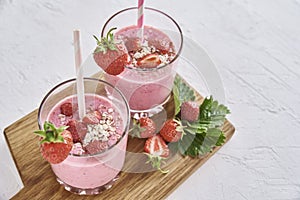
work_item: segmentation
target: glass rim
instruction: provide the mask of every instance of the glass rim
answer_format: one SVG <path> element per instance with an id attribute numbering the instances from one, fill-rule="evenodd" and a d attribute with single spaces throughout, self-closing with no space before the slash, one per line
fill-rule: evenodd
<path id="1" fill-rule="evenodd" d="M 91 154 L 80 154 L 82 155 L 77 154 L 69 153 L 69 156 L 80 157 L 92 157 L 104 154 L 108 152 L 109 151 L 123 140 L 126 134 L 127 131 L 128 133 L 130 122 L 130 111 L 128 103 L 122 92 L 111 84 L 103 80 L 95 78 L 92 78 L 84 77 L 84 80 L 91 81 L 95 81 L 106 84 L 107 85 L 111 87 L 118 92 L 122 99 L 125 104 L 126 110 L 127 119 L 122 136 L 119 139 L 115 144 L 111 146 L 104 150 L 97 153 Z M 52 88 L 45 96 L 42 100 L 38 109 L 38 113 L 37 117 L 38 119 L 38 123 L 39 129 L 41 129 L 42 131 L 43 126 L 41 122 L 40 116 L 41 114 L 41 109 L 48 98 L 56 89 L 68 83 L 76 83 L 76 78 L 72 78 L 59 83 Z"/>
<path id="2" fill-rule="evenodd" d="M 146 72 L 152 72 L 166 67 L 176 61 L 181 53 L 183 46 L 183 34 L 181 29 L 177 22 L 169 15 L 157 9 L 149 7 L 146 7 L 143 9 L 152 11 L 157 12 L 165 16 L 171 20 L 177 28 L 180 36 L 180 43 L 179 48 L 174 57 L 169 63 L 153 68 L 140 68 L 127 66 L 125 67 L 131 70 Z M 130 10 L 138 9 L 138 7 L 130 7 L 121 10 L 110 16 L 103 26 L 101 32 L 101 37 L 105 36 L 104 35 L 104 31 L 108 24 L 112 19 L 118 15 L 127 11 Z"/>

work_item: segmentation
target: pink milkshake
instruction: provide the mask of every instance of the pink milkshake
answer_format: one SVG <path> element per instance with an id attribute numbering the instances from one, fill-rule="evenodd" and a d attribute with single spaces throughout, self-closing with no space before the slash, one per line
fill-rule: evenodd
<path id="1" fill-rule="evenodd" d="M 72 85 L 76 84 L 74 79 L 65 82 L 57 86 L 46 96 L 41 105 L 39 111 L 39 122 L 40 128 L 44 121 L 48 121 L 57 127 L 66 126 L 68 131 L 72 134 L 73 142 L 73 147 L 66 159 L 57 164 L 50 163 L 53 171 L 57 178 L 58 182 L 64 185 L 65 189 L 78 194 L 97 194 L 103 190 L 110 187 L 117 178 L 124 164 L 126 150 L 129 118 L 129 112 L 127 103 L 121 93 L 116 90 L 111 94 L 107 94 L 105 88 L 111 87 L 111 91 L 115 90 L 112 86 L 103 81 L 95 79 L 84 79 L 85 89 L 85 99 L 86 115 L 81 119 L 79 119 L 77 98 L 77 95 L 70 95 L 70 91 L 74 91 Z M 59 92 L 54 93 L 55 89 Z"/>
<path id="2" fill-rule="evenodd" d="M 129 106 L 132 112 L 146 112 L 164 104 L 168 98 L 172 90 L 174 80 L 176 73 L 176 62 L 182 47 L 182 36 L 180 28 L 177 24 L 171 17 L 160 11 L 149 8 L 145 8 L 145 25 L 143 29 L 143 37 L 140 36 L 140 31 L 131 19 L 135 20 L 136 8 L 128 8 L 117 13 L 110 18 L 106 23 L 102 31 L 102 37 L 112 27 L 117 27 L 117 31 L 115 35 L 116 40 L 124 42 L 130 56 L 130 64 L 126 66 L 123 72 L 115 76 L 113 75 L 105 74 L 105 79 L 116 87 L 120 89 L 129 103 Z M 145 59 L 147 62 L 145 65 Z"/>
<path id="3" fill-rule="evenodd" d="M 131 110 L 141 111 L 150 109 L 163 103 L 168 97 L 172 89 L 174 78 L 176 74 L 174 67 L 174 63 L 168 64 L 174 59 L 175 53 L 174 45 L 168 36 L 159 30 L 152 27 L 145 26 L 144 31 L 144 41 L 146 46 L 136 47 L 141 42 L 137 36 L 138 29 L 134 25 L 120 30 L 116 34 L 116 39 L 124 41 L 132 61 L 130 65 L 126 66 L 124 71 L 120 74 L 116 76 L 106 74 L 106 80 L 121 90 L 128 101 Z M 150 67 L 144 68 L 137 66 L 140 60 L 145 56 L 153 54 L 158 55 L 159 63 Z M 138 51 L 134 48 L 139 48 L 141 51 Z"/>
<path id="4" fill-rule="evenodd" d="M 86 107 L 91 111 L 99 111 L 102 115 L 101 120 L 106 121 L 102 126 L 109 126 L 106 130 L 111 129 L 114 131 L 106 131 L 106 135 L 102 135 L 98 143 L 100 152 L 93 152 L 94 156 L 88 155 L 92 152 L 87 152 L 89 146 L 93 139 L 90 133 L 90 129 L 98 129 L 98 131 L 105 131 L 105 129 L 98 128 L 102 124 L 96 125 L 87 125 L 87 133 L 81 143 L 75 143 L 70 155 L 62 162 L 58 164 L 51 164 L 53 171 L 60 180 L 66 184 L 77 188 L 86 189 L 95 188 L 104 185 L 114 179 L 121 170 L 125 159 L 126 143 L 126 137 L 119 141 L 119 140 L 123 135 L 124 124 L 117 109 L 106 99 L 100 96 L 92 95 L 85 95 Z M 57 126 L 68 125 L 68 122 L 73 119 L 78 120 L 78 112 L 75 111 L 71 116 L 64 116 L 61 112 L 61 105 L 68 103 L 72 103 L 73 105 L 77 105 L 77 100 L 76 96 L 71 96 L 63 100 L 54 107 L 52 111 L 50 111 L 48 120 Z M 110 126 L 107 125 L 109 116 L 112 119 L 109 121 Z M 114 145 L 113 149 L 109 148 Z M 88 139 L 89 136 L 92 139 Z"/>

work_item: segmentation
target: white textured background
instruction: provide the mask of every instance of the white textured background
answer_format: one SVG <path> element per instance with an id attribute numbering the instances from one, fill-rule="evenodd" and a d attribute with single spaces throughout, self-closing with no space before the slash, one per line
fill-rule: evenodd
<path id="1" fill-rule="evenodd" d="M 300 115 L 300 0 L 176 0 L 145 0 L 148 6 L 158 8 L 174 17 L 180 25 L 185 35 L 193 39 L 203 46 L 216 64 L 225 87 L 227 104 L 232 112 L 229 118 L 235 125 L 236 132 L 232 140 L 174 192 L 168 199 L 194 199 L 213 200 L 217 199 L 234 200 L 269 200 L 300 200 Z M 0 0 L 0 128 L 2 133 L 4 128 L 38 107 L 42 97 L 53 85 L 67 78 L 74 77 L 74 64 L 72 40 L 72 30 L 79 27 L 82 32 L 83 56 L 88 55 L 95 46 L 91 35 L 100 31 L 105 20 L 116 11 L 136 4 L 136 0 L 28 0 L 24 1 L 10 0 Z M 2 134 L 0 141 L 0 176 L 0 199 L 8 199 L 18 187 L 17 181 L 8 178 L 8 156 Z"/>

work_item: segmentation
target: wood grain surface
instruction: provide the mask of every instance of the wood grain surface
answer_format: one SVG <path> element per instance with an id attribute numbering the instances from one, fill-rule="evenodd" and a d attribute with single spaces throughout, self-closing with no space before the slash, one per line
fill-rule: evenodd
<path id="1" fill-rule="evenodd" d="M 144 173 L 130 173 L 137 170 L 133 167 L 143 165 L 147 171 L 147 165 L 144 164 L 146 157 L 141 159 L 135 159 L 131 157 L 133 152 L 142 152 L 143 146 L 143 140 L 129 137 L 128 145 L 125 164 L 118 181 L 110 189 L 105 191 L 98 195 L 92 196 L 81 196 L 73 194 L 65 190 L 56 180 L 55 176 L 50 167 L 49 163 L 43 160 L 39 152 L 37 137 L 32 132 L 38 129 L 37 118 L 37 109 L 23 118 L 14 123 L 5 129 L 4 133 L 14 159 L 24 184 L 24 188 L 16 195 L 12 198 L 13 200 L 24 199 L 108 199 L 112 200 L 127 199 L 164 199 L 201 166 L 222 147 L 215 147 L 212 152 L 200 158 L 183 157 L 177 154 L 172 156 L 162 168 L 170 171 L 165 175 L 157 171 L 151 171 L 151 169 Z M 222 128 L 226 136 L 226 143 L 231 138 L 235 130 L 234 126 L 227 120 Z M 172 109 L 172 102 L 167 103 L 168 117 Z M 198 93 L 199 102 L 202 98 Z"/>

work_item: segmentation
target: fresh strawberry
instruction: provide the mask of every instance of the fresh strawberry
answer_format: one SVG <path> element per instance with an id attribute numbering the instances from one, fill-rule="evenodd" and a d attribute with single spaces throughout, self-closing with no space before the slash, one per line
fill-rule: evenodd
<path id="1" fill-rule="evenodd" d="M 156 125 L 155 123 L 151 118 L 147 117 L 143 117 L 139 119 L 140 127 L 145 130 L 142 130 L 142 132 L 140 132 L 140 137 L 143 138 L 148 138 L 154 135 L 156 130 Z"/>
<path id="2" fill-rule="evenodd" d="M 193 122 L 198 120 L 200 110 L 199 105 L 200 107 L 199 103 L 198 103 L 194 101 L 186 101 L 188 102 L 183 102 L 181 106 L 181 120 L 186 120 L 190 122 Z"/>
<path id="3" fill-rule="evenodd" d="M 148 161 L 145 163 L 149 163 L 153 166 L 152 167 L 157 169 L 163 173 L 167 173 L 169 171 L 165 171 L 161 169 L 161 165 L 164 159 L 166 159 L 169 155 L 169 149 L 167 145 L 163 139 L 160 135 L 154 135 L 146 140 L 144 147 L 145 154 L 148 156 Z"/>
<path id="4" fill-rule="evenodd" d="M 160 135 L 162 136 L 165 141 L 170 142 L 176 142 L 182 138 L 183 130 L 183 126 L 182 128 L 181 122 L 174 119 L 170 119 L 166 121 L 160 131 Z"/>
<path id="5" fill-rule="evenodd" d="M 67 130 L 66 131 L 67 126 L 62 126 L 58 128 L 56 128 L 53 124 L 49 122 L 45 122 L 44 125 L 44 130 L 39 130 L 34 132 L 41 137 L 40 144 L 40 150 L 43 157 L 45 159 L 49 162 L 53 164 L 57 164 L 65 160 L 69 154 L 71 150 L 73 145 L 73 141 L 71 133 Z"/>
<path id="6" fill-rule="evenodd" d="M 87 133 L 87 126 L 85 124 L 74 119 L 71 119 L 67 124 L 68 128 L 67 129 L 72 135 L 73 141 L 74 143 L 78 142 L 82 142 L 84 139 Z"/>
<path id="7" fill-rule="evenodd" d="M 62 104 L 60 107 L 61 114 L 68 116 L 71 116 L 73 113 L 73 108 L 72 103 L 67 102 L 67 103 Z"/>
<path id="8" fill-rule="evenodd" d="M 150 53 L 152 54 L 148 54 L 137 61 L 137 66 L 143 68 L 154 68 L 158 66 L 160 63 L 161 65 L 161 61 L 159 57 L 159 54 L 155 53 Z"/>
<path id="9" fill-rule="evenodd" d="M 147 139 L 144 146 L 144 150 L 145 152 L 155 156 L 166 157 L 164 158 L 168 157 L 169 153 L 169 149 L 162 137 L 159 135 L 155 135 Z"/>
<path id="10" fill-rule="evenodd" d="M 86 151 L 90 154 L 95 154 L 100 152 L 108 148 L 108 144 L 107 141 L 93 140 L 84 147 Z"/>
<path id="11" fill-rule="evenodd" d="M 99 119 L 101 118 L 100 114 L 97 110 L 96 112 L 92 112 L 88 113 L 83 117 L 82 121 L 86 124 L 97 124 L 99 123 Z"/>
<path id="12" fill-rule="evenodd" d="M 156 130 L 156 125 L 154 121 L 151 118 L 147 117 L 142 117 L 137 120 L 134 120 L 133 123 L 133 127 L 130 131 L 130 134 L 134 137 L 144 138 L 148 138 L 154 135 Z"/>
<path id="13" fill-rule="evenodd" d="M 95 35 L 94 38 L 95 38 L 97 42 L 97 46 L 95 50 L 94 51 L 94 56 L 93 54 L 94 59 L 98 66 L 99 66 L 106 72 L 111 75 L 117 75 L 124 71 L 126 65 L 129 63 L 130 59 L 128 52 L 124 44 L 120 41 L 115 41 L 113 33 L 112 32 L 117 28 L 111 28 L 108 33 L 106 37 L 102 37 L 100 41 Z"/>

